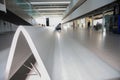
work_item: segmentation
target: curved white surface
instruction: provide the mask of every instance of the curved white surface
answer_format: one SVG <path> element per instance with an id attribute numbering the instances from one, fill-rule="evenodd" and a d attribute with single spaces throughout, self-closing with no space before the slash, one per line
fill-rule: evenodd
<path id="1" fill-rule="evenodd" d="M 37 62 L 41 68 L 41 73 L 42 75 L 41 80 L 50 80 L 49 76 L 46 70 L 42 61 L 39 53 L 40 53 L 36 48 L 36 47 L 33 42 L 30 35 L 29 35 L 29 28 L 31 29 L 32 29 L 34 28 L 30 27 L 27 29 L 28 28 L 25 29 L 24 27 L 20 26 L 17 30 L 13 39 L 13 41 L 11 46 L 10 53 L 8 59 L 6 70 L 5 76 L 6 74 L 6 80 L 7 80 L 12 77 L 15 73 L 23 64 L 30 56 L 33 52 L 33 54 Z M 28 43 L 29 46 L 20 45 L 23 43 L 24 40 L 25 43 L 23 44 Z M 25 47 L 30 47 L 31 51 L 27 48 Z M 33 36 L 35 32 L 32 30 L 33 35 L 32 33 Z M 18 42 L 19 40 L 20 38 L 20 42 Z M 17 50 L 17 46 L 19 47 Z M 43 54 L 45 53 L 40 52 Z M 26 41 L 24 39 L 25 37 Z M 21 50 L 24 49 L 26 50 Z M 27 27 L 26 25 L 25 27 Z M 26 30 L 28 30 L 27 32 Z M 18 43 L 19 45 L 17 45 Z M 40 32 L 41 34 L 41 31 Z"/>

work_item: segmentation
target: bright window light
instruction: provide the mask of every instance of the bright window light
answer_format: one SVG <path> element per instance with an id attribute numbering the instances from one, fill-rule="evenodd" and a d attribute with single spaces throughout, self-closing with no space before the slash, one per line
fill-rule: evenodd
<path id="1" fill-rule="evenodd" d="M 49 16 L 44 16 L 36 18 L 36 22 L 39 24 L 45 24 L 46 26 L 46 18 L 49 18 L 49 22 L 51 27 L 56 27 L 60 22 L 61 24 L 62 18 L 62 16 L 56 16 L 58 15 L 54 16 L 48 15 Z"/>

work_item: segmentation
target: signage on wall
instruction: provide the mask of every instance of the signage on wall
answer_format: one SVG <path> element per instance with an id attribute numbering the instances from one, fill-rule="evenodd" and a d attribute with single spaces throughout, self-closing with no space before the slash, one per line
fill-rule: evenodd
<path id="1" fill-rule="evenodd" d="M 0 11 L 6 12 L 6 9 L 5 0 L 0 0 Z"/>

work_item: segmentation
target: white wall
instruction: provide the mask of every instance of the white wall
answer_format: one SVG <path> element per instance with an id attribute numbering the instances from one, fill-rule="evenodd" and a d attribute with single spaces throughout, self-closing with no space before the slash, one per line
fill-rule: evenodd
<path id="1" fill-rule="evenodd" d="M 83 15 L 94 10 L 106 5 L 110 3 L 116 1 L 114 0 L 87 0 L 85 3 L 78 8 L 76 10 L 63 20 L 63 22 L 65 22 L 73 19 Z"/>

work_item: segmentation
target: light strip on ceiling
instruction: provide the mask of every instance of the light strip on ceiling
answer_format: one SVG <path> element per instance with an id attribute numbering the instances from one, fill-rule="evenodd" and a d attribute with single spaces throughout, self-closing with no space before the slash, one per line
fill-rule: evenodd
<path id="1" fill-rule="evenodd" d="M 33 10 L 43 11 L 54 10 L 66 10 L 66 8 L 49 8 L 51 9 L 47 8 L 49 9 L 35 9 Z"/>
<path id="2" fill-rule="evenodd" d="M 32 10 L 39 11 L 48 11 L 57 10 L 55 11 L 60 10 L 66 10 L 66 8 L 48 8 L 44 9 L 34 9 Z M 27 11 L 31 11 L 29 10 L 24 10 Z"/>
<path id="3" fill-rule="evenodd" d="M 30 2 L 30 4 L 35 5 L 44 5 L 57 4 L 70 4 L 70 1 L 64 1 L 60 2 Z"/>
<path id="4" fill-rule="evenodd" d="M 67 8 L 67 6 L 35 6 L 35 8 L 54 8 L 52 7 L 59 8 Z"/>
<path id="5" fill-rule="evenodd" d="M 63 15 L 63 13 L 40 13 L 40 15 Z"/>
<path id="6" fill-rule="evenodd" d="M 65 12 L 46 12 L 48 13 L 44 12 L 39 12 L 37 13 L 31 13 L 34 14 L 39 14 L 37 15 L 44 14 L 63 14 Z"/>

